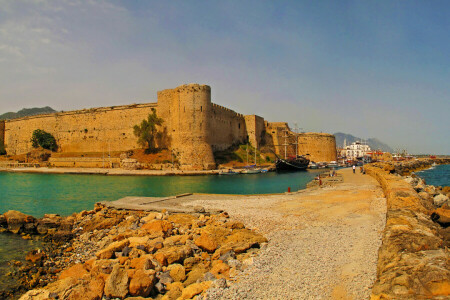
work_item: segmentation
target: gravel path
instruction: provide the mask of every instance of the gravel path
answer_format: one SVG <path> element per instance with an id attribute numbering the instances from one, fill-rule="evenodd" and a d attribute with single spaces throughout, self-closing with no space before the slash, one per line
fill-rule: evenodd
<path id="1" fill-rule="evenodd" d="M 269 241 L 268 245 L 254 260 L 253 264 L 242 272 L 230 287 L 223 289 L 210 289 L 206 299 L 369 299 L 371 286 L 376 278 L 377 253 L 381 243 L 381 233 L 385 225 L 386 202 L 376 181 L 367 175 L 353 174 L 343 169 L 344 183 L 334 187 L 312 190 L 304 190 L 297 194 L 242 197 L 212 196 L 189 203 L 213 209 L 224 209 L 234 218 L 244 222 L 247 226 L 265 234 Z"/>

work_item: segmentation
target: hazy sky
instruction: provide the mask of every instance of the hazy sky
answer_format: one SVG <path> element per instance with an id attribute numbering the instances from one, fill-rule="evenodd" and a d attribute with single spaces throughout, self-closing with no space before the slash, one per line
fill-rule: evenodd
<path id="1" fill-rule="evenodd" d="M 413 153 L 431 152 L 450 155 L 450 1 L 260 1 L 98 1 L 0 0 L 0 113 L 18 110 L 25 107 L 50 106 L 58 110 L 69 110 L 93 107 L 156 101 L 156 91 L 188 83 L 210 84 L 214 102 L 244 114 L 258 114 L 271 121 L 297 122 L 304 131 L 343 132 L 363 137 L 376 137 L 394 147 L 406 148 Z"/>

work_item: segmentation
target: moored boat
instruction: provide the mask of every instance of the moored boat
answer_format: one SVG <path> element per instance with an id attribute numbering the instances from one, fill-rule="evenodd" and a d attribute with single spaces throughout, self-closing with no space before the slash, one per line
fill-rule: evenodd
<path id="1" fill-rule="evenodd" d="M 286 159 L 284 159 L 278 158 L 275 164 L 277 172 L 278 171 L 297 171 L 306 170 L 308 166 L 310 161 L 308 159 L 303 156 L 299 156 L 295 157 L 290 157 Z"/>
<path id="2" fill-rule="evenodd" d="M 236 172 L 230 169 L 229 169 L 225 171 L 219 171 L 219 173 L 217 174 L 222 175 L 235 175 L 240 174 L 240 172 Z"/>
<path id="3" fill-rule="evenodd" d="M 333 168 L 337 168 L 339 166 L 337 162 L 335 161 L 331 161 L 328 163 L 328 167 Z"/>

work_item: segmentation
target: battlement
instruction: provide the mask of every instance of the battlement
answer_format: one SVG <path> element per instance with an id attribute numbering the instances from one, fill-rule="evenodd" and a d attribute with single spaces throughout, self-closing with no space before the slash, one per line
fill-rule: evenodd
<path id="1" fill-rule="evenodd" d="M 238 117 L 244 117 L 244 115 L 236 112 L 235 111 L 220 105 L 213 103 L 212 104 L 213 109 L 215 108 L 219 110 L 233 114 L 234 114 Z"/>
<path id="2" fill-rule="evenodd" d="M 141 104 L 133 104 L 116 106 L 91 108 L 79 110 L 61 112 L 57 112 L 49 114 L 43 114 L 31 116 L 8 120 L 5 120 L 6 123 L 17 122 L 27 120 L 43 118 L 54 117 L 59 117 L 71 115 L 88 114 L 98 113 L 102 113 L 112 111 L 125 110 L 141 108 L 150 108 L 148 107 L 156 108 L 158 103 L 143 103 Z"/>

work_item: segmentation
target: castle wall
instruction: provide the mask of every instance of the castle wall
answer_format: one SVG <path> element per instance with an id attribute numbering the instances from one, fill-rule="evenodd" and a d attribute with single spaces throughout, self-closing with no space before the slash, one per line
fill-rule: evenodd
<path id="1" fill-rule="evenodd" d="M 298 135 L 299 149 L 299 154 L 302 155 L 310 154 L 310 160 L 317 162 L 325 162 L 336 161 L 337 159 L 336 145 L 335 136 L 330 134 L 324 133 L 303 133 Z"/>
<path id="2" fill-rule="evenodd" d="M 211 144 L 213 151 L 224 150 L 228 148 L 233 145 L 245 143 L 247 138 L 246 123 L 243 115 L 221 106 L 213 103 L 212 106 L 212 111 L 210 116 L 211 122 L 211 130 L 213 133 L 211 136 Z"/>
<path id="3" fill-rule="evenodd" d="M 254 147 L 259 148 L 263 135 L 265 131 L 265 123 L 263 118 L 259 116 L 255 115 L 246 115 L 245 118 L 246 130 L 248 135 L 249 141 L 250 144 Z"/>
<path id="4" fill-rule="evenodd" d="M 5 121 L 1 120 L 0 121 L 0 146 L 1 148 L 4 144 L 5 136 Z"/>
<path id="5" fill-rule="evenodd" d="M 298 134 L 298 142 L 296 140 L 296 134 L 290 130 L 288 124 L 283 122 L 266 122 L 266 132 L 272 136 L 275 147 L 275 151 L 280 157 L 284 158 L 286 149 L 286 156 L 293 156 L 297 153 L 300 155 L 307 155 L 311 161 L 320 162 L 337 161 L 336 143 L 334 135 L 323 133 L 302 133 Z M 288 138 L 284 138 L 286 134 Z M 297 144 L 297 150 L 296 147 L 296 142 Z"/>
<path id="6" fill-rule="evenodd" d="M 146 119 L 152 108 L 156 108 L 156 103 L 100 108 L 36 116 L 6 121 L 5 140 L 5 145 L 9 155 L 13 155 L 26 153 L 32 150 L 31 139 L 33 131 L 37 129 L 41 129 L 52 134 L 55 138 L 59 147 L 58 152 L 94 152 L 125 151 L 138 148 L 137 139 L 133 132 L 133 126 L 141 123 L 142 119 Z"/>

